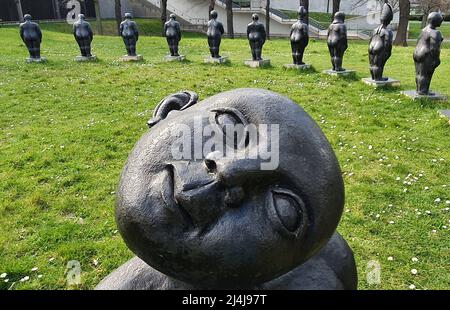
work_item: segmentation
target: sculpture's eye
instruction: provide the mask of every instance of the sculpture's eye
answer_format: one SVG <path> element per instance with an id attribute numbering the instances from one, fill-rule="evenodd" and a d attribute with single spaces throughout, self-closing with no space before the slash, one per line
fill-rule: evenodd
<path id="1" fill-rule="evenodd" d="M 288 232 L 296 237 L 303 232 L 307 222 L 307 218 L 306 209 L 303 201 L 296 195 L 289 191 L 285 190 L 273 190 L 272 193 L 273 208 L 272 213 L 275 217 L 275 221 L 283 227 Z"/>
<path id="2" fill-rule="evenodd" d="M 223 108 L 211 111 L 215 113 L 214 120 L 214 124 L 218 127 L 217 129 L 223 134 L 226 139 L 225 143 L 230 146 L 236 149 L 246 147 L 248 144 L 249 134 L 247 130 L 248 123 L 244 116 L 237 110 L 233 108 Z"/>

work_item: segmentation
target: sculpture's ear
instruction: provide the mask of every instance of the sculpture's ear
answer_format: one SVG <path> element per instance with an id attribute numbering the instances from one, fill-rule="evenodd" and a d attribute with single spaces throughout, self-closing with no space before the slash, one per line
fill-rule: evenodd
<path id="1" fill-rule="evenodd" d="M 147 123 L 150 128 L 154 126 L 162 120 L 166 118 L 169 113 L 174 110 L 182 111 L 197 103 L 198 101 L 198 95 L 194 92 L 188 91 L 184 91 L 174 94 L 170 95 L 162 100 L 157 106 L 154 111 L 153 116 Z"/>

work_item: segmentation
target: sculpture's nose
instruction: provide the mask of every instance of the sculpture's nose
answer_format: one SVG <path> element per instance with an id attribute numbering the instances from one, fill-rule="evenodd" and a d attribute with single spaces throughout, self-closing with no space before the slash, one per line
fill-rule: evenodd
<path id="1" fill-rule="evenodd" d="M 174 186 L 174 197 L 177 204 L 185 210 L 191 217 L 192 221 L 195 226 L 201 226 L 216 219 L 229 208 L 234 208 L 239 206 L 244 197 L 244 190 L 239 184 L 232 184 L 223 178 L 225 174 L 218 169 L 226 169 L 226 164 L 221 163 L 217 153 L 209 153 L 203 161 L 191 162 L 193 161 L 175 162 L 170 164 L 173 170 Z"/>

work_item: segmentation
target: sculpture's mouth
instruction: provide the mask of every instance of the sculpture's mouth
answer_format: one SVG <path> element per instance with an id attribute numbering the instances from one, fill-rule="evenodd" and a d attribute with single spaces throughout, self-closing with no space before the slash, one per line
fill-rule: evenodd
<path id="1" fill-rule="evenodd" d="M 217 218 L 221 212 L 220 210 L 221 192 L 217 180 L 213 177 L 204 175 L 198 172 L 198 167 L 192 167 L 186 166 L 182 163 L 167 164 L 164 172 L 164 176 L 161 193 L 165 205 L 173 212 L 178 214 L 189 227 L 195 227 L 200 229 Z"/>
<path id="2" fill-rule="evenodd" d="M 184 220 L 189 226 L 195 226 L 191 216 L 181 204 L 176 201 L 175 194 L 175 184 L 174 169 L 173 165 L 167 165 L 167 166 L 164 172 L 165 173 L 161 191 L 163 201 L 168 208 L 173 212 L 177 212 Z"/>

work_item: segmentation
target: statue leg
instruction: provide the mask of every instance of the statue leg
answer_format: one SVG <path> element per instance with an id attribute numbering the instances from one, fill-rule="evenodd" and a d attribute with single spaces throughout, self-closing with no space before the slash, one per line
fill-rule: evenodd
<path id="1" fill-rule="evenodd" d="M 174 38 L 173 43 L 174 56 L 179 56 L 179 42 L 176 38 L 175 40 Z"/>
<path id="2" fill-rule="evenodd" d="M 262 44 L 259 42 L 255 42 L 255 52 L 257 59 L 258 60 L 262 60 Z"/>
<path id="3" fill-rule="evenodd" d="M 432 77 L 434 73 L 436 67 L 435 64 L 430 61 L 425 60 L 423 63 L 416 63 L 416 69 L 417 77 L 416 75 L 417 90 L 418 94 L 423 95 L 427 95 L 431 94 L 430 92 L 430 88 Z"/>
<path id="4" fill-rule="evenodd" d="M 174 52 L 172 43 L 172 39 L 170 38 L 166 38 L 169 48 L 169 49 L 171 56 L 174 56 Z"/>
<path id="5" fill-rule="evenodd" d="M 29 52 L 30 58 L 35 58 L 34 47 L 32 41 L 29 41 L 25 42 L 27 48 Z"/>
<path id="6" fill-rule="evenodd" d="M 136 56 L 136 43 L 137 43 L 135 39 L 133 38 L 129 38 L 131 39 L 128 39 L 130 54 L 132 56 Z"/>
<path id="7" fill-rule="evenodd" d="M 34 53 L 34 57 L 38 59 L 40 58 L 40 42 L 39 40 L 35 40 L 34 42 L 33 40 L 33 47 Z"/>
<path id="8" fill-rule="evenodd" d="M 86 52 L 85 40 L 84 39 L 80 39 L 78 40 L 79 44 L 80 50 L 82 56 L 87 57 Z"/>
<path id="9" fill-rule="evenodd" d="M 299 65 L 304 65 L 305 63 L 304 64 L 303 59 L 305 48 L 306 47 L 300 46 L 299 45 L 298 54 L 298 59 Z"/>
<path id="10" fill-rule="evenodd" d="M 335 61 L 336 71 L 343 71 L 346 69 L 342 68 L 344 52 L 346 51 L 339 49 L 341 48 L 336 48 L 335 55 Z"/>
<path id="11" fill-rule="evenodd" d="M 335 52 L 335 48 L 331 46 L 328 46 L 331 60 L 332 68 L 332 70 L 336 71 L 336 63 Z"/>
<path id="12" fill-rule="evenodd" d="M 291 41 L 291 45 L 293 61 L 294 64 L 298 65 L 297 47 L 297 43 Z"/>
<path id="13" fill-rule="evenodd" d="M 215 58 L 213 57 L 215 57 L 214 44 L 214 39 L 212 38 L 208 38 L 208 43 L 210 51 L 211 57 Z"/>
<path id="14" fill-rule="evenodd" d="M 91 49 L 91 40 L 87 39 L 88 40 L 85 40 L 86 45 L 85 46 L 85 51 L 87 56 L 90 57 L 92 56 Z"/>
<path id="15" fill-rule="evenodd" d="M 215 49 L 215 56 L 216 58 L 220 58 L 220 56 L 221 58 L 220 53 L 221 37 L 220 36 L 215 39 L 216 43 L 215 41 L 216 48 Z"/>
<path id="16" fill-rule="evenodd" d="M 388 78 L 383 78 L 384 66 L 385 62 L 384 55 L 375 55 L 374 62 L 375 62 L 374 65 L 375 65 L 374 72 L 375 80 L 380 81 L 386 81 L 387 79 Z"/>
<path id="17" fill-rule="evenodd" d="M 123 41 L 127 52 L 127 55 L 130 55 L 129 45 L 128 43 L 128 39 L 123 37 Z"/>
<path id="18" fill-rule="evenodd" d="M 252 54 L 252 60 L 256 61 L 257 60 L 256 49 L 255 42 L 253 41 L 248 42 L 250 43 L 250 46 Z"/>
<path id="19" fill-rule="evenodd" d="M 375 73 L 375 55 L 369 53 L 369 56 L 370 70 L 372 80 L 376 80 Z"/>

